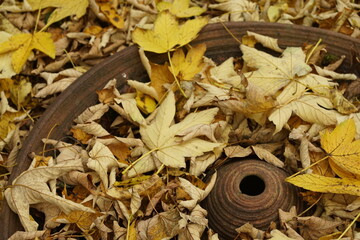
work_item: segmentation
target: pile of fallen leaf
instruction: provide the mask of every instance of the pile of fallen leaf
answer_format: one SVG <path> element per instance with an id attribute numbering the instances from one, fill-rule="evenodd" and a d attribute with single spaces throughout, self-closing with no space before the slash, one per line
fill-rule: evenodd
<path id="1" fill-rule="evenodd" d="M 359 145 L 360 123 L 356 96 L 349 100 L 343 96 L 344 89 L 338 84 L 357 80 L 357 75 L 336 73 L 344 58 L 326 53 L 326 46 L 320 42 L 305 46 L 280 49 L 275 39 L 250 32 L 240 40 L 241 59 L 230 58 L 218 65 L 205 56 L 206 45 L 189 46 L 190 42 L 207 23 L 223 21 L 268 21 L 319 27 L 359 37 L 360 18 L 358 14 L 360 5 L 354 1 L 317 1 L 313 0 L 263 1 L 232 0 L 209 3 L 205 1 L 194 2 L 175 0 L 171 2 L 128 0 L 124 2 L 99 0 L 63 1 L 29 0 L 25 1 L 5 0 L 0 6 L 0 135 L 1 139 L 0 180 L 8 204 L 18 214 L 25 231 L 16 233 L 12 239 L 33 239 L 37 237 L 56 239 L 83 237 L 87 239 L 199 239 L 205 233 L 208 239 L 218 239 L 217 234 L 208 229 L 207 212 L 199 205 L 210 191 L 216 179 L 215 174 L 207 185 L 201 180 L 209 170 L 236 157 L 246 157 L 253 154 L 275 166 L 300 173 L 286 180 L 308 190 L 302 193 L 304 199 L 311 207 L 310 216 L 302 217 L 293 209 L 288 213 L 280 212 L 280 224 L 265 231 L 239 226 L 239 236 L 245 239 L 261 238 L 270 239 L 357 239 L 360 234 L 354 223 L 360 215 Z M 34 123 L 44 110 L 55 98 L 84 72 L 107 57 L 133 43 L 141 47 L 139 52 L 150 79 L 148 84 L 129 79 L 130 92 L 121 94 L 116 87 L 116 79 L 110 81 L 104 89 L 98 91 L 99 103 L 89 108 L 75 119 L 71 132 L 72 142 L 44 139 L 44 144 L 52 146 L 57 152 L 51 156 L 35 154 L 30 168 L 17 177 L 11 187 L 7 187 L 7 179 L 17 161 L 16 155 Z M 168 54 L 168 61 L 161 65 L 149 62 L 144 51 Z M 280 57 L 253 48 L 257 42 L 278 53 Z M 45 217 L 29 213 L 30 207 L 44 213 Z M 44 223 L 38 231 L 38 222 Z"/>

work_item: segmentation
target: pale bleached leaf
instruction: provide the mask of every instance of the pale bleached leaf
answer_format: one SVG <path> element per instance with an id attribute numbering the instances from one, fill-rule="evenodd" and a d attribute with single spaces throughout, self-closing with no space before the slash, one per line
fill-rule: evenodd
<path id="1" fill-rule="evenodd" d="M 194 103 L 191 107 L 194 108 L 203 106 L 207 106 L 211 105 L 213 101 L 220 100 L 226 100 L 230 98 L 229 94 L 229 90 L 217 87 L 211 84 L 210 84 L 198 82 L 196 83 L 201 86 L 206 91 L 203 95 L 195 96 Z"/>
<path id="2" fill-rule="evenodd" d="M 143 93 L 152 97 L 156 100 L 159 101 L 160 99 L 157 92 L 154 87 L 150 86 L 149 83 L 144 83 L 137 81 L 133 80 L 129 80 L 127 81 L 128 85 L 137 90 Z"/>
<path id="3" fill-rule="evenodd" d="M 27 240 L 40 239 L 45 234 L 46 230 L 38 231 L 40 230 L 37 230 L 29 232 L 27 231 L 16 231 L 11 237 L 7 239 L 10 240 L 19 240 L 19 239 L 23 240 Z"/>
<path id="4" fill-rule="evenodd" d="M 249 36 L 253 36 L 256 40 L 256 41 L 260 43 L 264 46 L 275 51 L 280 52 L 280 53 L 284 51 L 284 50 L 279 47 L 278 43 L 278 39 L 263 35 L 254 32 L 248 31 L 247 30 L 247 35 Z"/>
<path id="5" fill-rule="evenodd" d="M 269 54 L 241 44 L 240 48 L 243 53 L 243 58 L 249 67 L 257 68 L 257 70 L 251 72 L 245 73 L 245 76 L 250 83 L 262 88 L 266 96 L 272 96 L 279 90 L 297 78 L 306 75 L 311 71 L 311 67 L 305 63 L 305 55 L 301 48 L 287 48 L 280 59 Z"/>
<path id="6" fill-rule="evenodd" d="M 180 204 L 190 210 L 193 210 L 199 202 L 206 198 L 207 195 L 209 194 L 213 187 L 215 183 L 217 177 L 216 173 L 212 175 L 210 180 L 208 184 L 204 190 L 201 189 L 195 186 L 189 181 L 185 179 L 180 177 L 179 179 L 180 181 L 180 185 L 189 195 L 189 196 L 193 199 L 189 200 L 180 201 Z"/>
<path id="7" fill-rule="evenodd" d="M 284 162 L 282 161 L 274 155 L 269 151 L 267 149 L 260 147 L 262 146 L 257 146 L 253 145 L 255 146 L 251 146 L 255 153 L 260 159 L 264 160 L 269 163 L 277 167 L 282 168 L 284 167 Z"/>
<path id="8" fill-rule="evenodd" d="M 319 75 L 327 77 L 331 77 L 332 79 L 343 80 L 356 80 L 357 78 L 358 77 L 354 74 L 346 73 L 348 74 L 341 74 L 330 70 L 324 69 L 318 66 L 314 65 L 314 66 L 316 70 Z"/>
<path id="9" fill-rule="evenodd" d="M 258 5 L 254 2 L 248 1 L 229 0 L 225 1 L 218 1 L 219 3 L 214 4 L 210 4 L 209 7 L 210 8 L 221 10 L 230 13 L 230 20 L 233 21 L 242 21 L 246 20 L 251 21 L 259 21 L 260 18 L 258 10 Z"/>
<path id="10" fill-rule="evenodd" d="M 126 167 L 127 165 L 119 162 L 112 153 L 108 147 L 101 143 L 97 141 L 94 145 L 92 149 L 89 153 L 90 158 L 89 159 L 87 165 L 90 169 L 92 169 L 98 173 L 100 178 L 106 189 L 109 187 L 108 184 L 109 182 L 107 173 L 112 169 L 110 168 L 121 167 Z"/>
<path id="11" fill-rule="evenodd" d="M 74 122 L 81 124 L 87 123 L 95 121 L 99 119 L 108 111 L 109 107 L 108 105 L 101 103 L 92 106 L 88 108 L 75 119 Z"/>
<path id="12" fill-rule="evenodd" d="M 92 123 L 78 124 L 73 127 L 75 129 L 80 129 L 86 133 L 94 136 L 99 137 L 109 136 L 111 134 L 105 130 L 101 125 L 95 122 L 90 122 Z"/>
<path id="13" fill-rule="evenodd" d="M 233 64 L 234 59 L 232 56 L 218 66 L 214 67 L 210 69 L 211 78 L 221 85 L 224 85 L 225 88 L 233 87 L 234 88 L 240 89 L 240 91 L 244 91 L 245 90 L 245 86 L 241 83 L 242 80 L 240 75 L 238 75 L 234 69 L 234 62 Z"/>
<path id="14" fill-rule="evenodd" d="M 120 102 L 122 105 L 124 110 L 130 117 L 133 121 L 139 124 L 145 124 L 145 119 L 141 113 L 137 106 L 136 100 L 134 99 L 124 99 L 126 100 L 121 100 Z"/>
<path id="15" fill-rule="evenodd" d="M 192 212 L 188 215 L 181 213 L 180 214 L 182 218 L 179 222 L 179 227 L 180 225 L 181 230 L 179 234 L 179 240 L 188 240 L 186 239 L 200 240 L 203 233 L 208 224 L 208 220 L 206 219 L 207 211 L 200 206 L 201 205 L 196 205 Z"/>
<path id="16" fill-rule="evenodd" d="M 138 211 L 141 206 L 142 197 L 140 196 L 138 191 L 131 189 L 131 193 L 132 195 L 130 205 L 131 214 L 134 215 Z"/>
<path id="17" fill-rule="evenodd" d="M 26 231 L 37 231 L 38 224 L 30 216 L 29 212 L 31 205 L 44 202 L 47 202 L 60 208 L 65 213 L 69 213 L 74 210 L 89 212 L 94 212 L 94 210 L 74 202 L 61 197 L 51 192 L 47 183 L 52 180 L 54 180 L 61 176 L 66 174 L 71 171 L 80 170 L 83 168 L 81 161 L 72 161 L 66 161 L 56 165 L 35 168 L 25 171 L 16 178 L 13 182 L 13 186 L 5 190 L 5 197 L 10 207 L 19 217 L 22 224 Z"/>
<path id="18" fill-rule="evenodd" d="M 295 240 L 292 238 L 290 238 L 281 232 L 277 229 L 275 229 L 270 232 L 270 233 L 272 237 L 271 236 L 270 240 Z"/>
<path id="19" fill-rule="evenodd" d="M 214 153 L 208 153 L 191 160 L 190 161 L 190 166 L 189 173 L 195 176 L 199 176 L 200 174 L 204 173 L 207 168 L 216 161 L 217 157 Z"/>
<path id="20" fill-rule="evenodd" d="M 133 177 L 138 175 L 144 173 L 154 170 L 161 166 L 162 163 L 156 158 L 151 154 L 145 155 L 149 150 L 147 149 L 149 148 L 140 147 L 142 148 L 135 148 L 137 149 L 135 151 L 133 150 L 132 154 L 136 153 L 134 152 L 137 151 L 141 151 L 143 155 L 139 161 L 128 171 L 127 176 L 129 177 Z"/>
<path id="21" fill-rule="evenodd" d="M 213 120 L 218 110 L 217 108 L 213 108 L 195 113 L 190 113 L 180 122 L 176 124 L 172 124 L 175 113 L 175 100 L 173 92 L 169 92 L 167 96 L 158 109 L 154 120 L 148 125 L 140 126 L 140 133 L 143 141 L 149 149 L 154 150 L 153 154 L 159 161 L 168 166 L 177 168 L 181 167 L 185 167 L 185 157 L 194 157 L 199 156 L 206 152 L 212 151 L 216 147 L 220 146 L 220 143 L 213 143 L 197 138 L 193 138 L 186 141 L 182 141 L 175 135 L 179 134 L 188 128 L 205 124 L 210 124 Z"/>
<path id="22" fill-rule="evenodd" d="M 240 157 L 244 157 L 249 156 L 253 152 L 250 147 L 248 147 L 244 148 L 239 145 L 234 145 L 236 146 L 228 146 L 224 148 L 224 151 L 227 157 L 231 158 Z"/>
<path id="23" fill-rule="evenodd" d="M 284 126 L 287 122 L 293 113 L 295 114 L 305 121 L 312 123 L 316 123 L 326 125 L 331 125 L 336 124 L 336 119 L 340 114 L 333 110 L 333 106 L 328 98 L 311 95 L 304 95 L 304 96 L 295 101 L 294 101 L 273 111 L 268 118 L 271 121 L 276 125 L 276 129 L 275 133 L 280 131 Z"/>
<path id="24" fill-rule="evenodd" d="M 37 93 L 36 93 L 35 97 L 40 98 L 44 98 L 50 95 L 61 92 L 63 91 L 73 83 L 77 78 L 73 77 L 68 77 L 70 78 L 65 78 L 55 82 L 47 86 L 42 89 Z"/>
<path id="25" fill-rule="evenodd" d="M 248 235 L 254 239 L 263 239 L 264 237 L 265 232 L 256 228 L 251 224 L 250 223 L 246 223 L 244 224 L 238 228 L 235 229 L 237 233 L 244 233 Z"/>

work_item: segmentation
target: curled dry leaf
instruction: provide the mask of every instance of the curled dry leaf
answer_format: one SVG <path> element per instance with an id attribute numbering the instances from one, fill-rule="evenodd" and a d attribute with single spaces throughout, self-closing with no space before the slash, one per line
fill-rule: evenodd
<path id="1" fill-rule="evenodd" d="M 337 232 L 337 227 L 341 225 L 343 223 L 336 221 L 325 220 L 317 217 L 312 216 L 310 217 L 298 217 L 297 220 L 302 226 L 301 225 L 302 230 L 301 230 L 303 238 L 305 239 L 314 240 L 319 239 L 319 237 L 332 233 Z"/>

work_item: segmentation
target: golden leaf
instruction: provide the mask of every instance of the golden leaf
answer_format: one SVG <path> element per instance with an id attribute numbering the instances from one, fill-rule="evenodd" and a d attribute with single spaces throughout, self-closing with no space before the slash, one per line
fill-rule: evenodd
<path id="1" fill-rule="evenodd" d="M 23 119 L 26 113 L 22 112 L 5 112 L 0 118 L 0 139 L 3 140 L 4 140 L 11 131 L 15 130 L 16 127 L 15 122 L 19 119 Z"/>
<path id="2" fill-rule="evenodd" d="M 163 1 L 159 3 L 156 5 L 157 9 L 159 12 L 163 11 L 168 10 L 177 17 L 181 18 L 185 18 L 195 16 L 201 15 L 202 13 L 206 11 L 207 10 L 199 7 L 189 7 L 190 0 L 175 0 L 171 3 Z"/>
<path id="3" fill-rule="evenodd" d="M 55 46 L 52 39 L 50 33 L 42 32 L 38 32 L 33 34 L 26 33 L 22 33 L 14 35 L 7 41 L 2 43 L 0 47 L 0 55 L 10 52 L 13 52 L 12 57 L 12 65 L 16 73 L 20 72 L 23 66 L 29 57 L 33 49 L 37 49 L 46 54 L 52 58 L 55 58 Z"/>
<path id="4" fill-rule="evenodd" d="M 164 12 L 159 13 L 154 23 L 154 28 L 151 30 L 146 30 L 138 28 L 135 29 L 132 36 L 133 41 L 142 47 L 145 51 L 149 51 L 157 53 L 164 53 L 169 51 L 173 51 L 175 48 L 183 46 L 187 44 L 196 37 L 201 29 L 206 25 L 208 21 L 207 17 L 196 18 L 191 20 L 186 21 L 184 24 L 180 25 L 174 16 L 167 11 L 162 11 Z"/>
<path id="5" fill-rule="evenodd" d="M 327 193 L 348 194 L 360 196 L 360 180 L 355 179 L 343 178 L 344 179 L 339 178 L 335 178 L 322 176 L 314 174 L 305 174 L 301 175 L 286 179 L 286 181 L 295 185 L 302 188 L 313 191 L 318 192 Z"/>
<path id="6" fill-rule="evenodd" d="M 202 69 L 204 65 L 203 61 L 203 57 L 206 50 L 206 45 L 204 44 L 200 44 L 190 49 L 187 54 L 186 57 L 182 49 L 179 49 L 175 51 L 171 59 L 173 65 L 174 71 L 174 75 L 177 76 L 179 75 L 179 78 L 183 80 L 192 80 L 196 74 L 200 72 Z M 169 65 L 169 69 L 171 72 L 171 68 Z"/>
<path id="7" fill-rule="evenodd" d="M 137 238 L 137 232 L 135 227 L 136 225 L 136 221 L 134 221 L 128 226 L 128 230 L 127 239 L 130 240 L 136 240 Z"/>
<path id="8" fill-rule="evenodd" d="M 87 144 L 88 140 L 90 140 L 93 136 L 87 133 L 80 129 L 72 129 L 74 128 L 70 129 L 70 131 L 73 135 L 73 137 L 80 141 L 83 144 Z"/>
<path id="9" fill-rule="evenodd" d="M 146 180 L 147 180 L 152 176 L 147 175 L 143 175 L 143 176 L 136 177 L 128 179 L 121 181 L 116 181 L 114 184 L 115 187 L 126 187 L 136 185 L 141 183 Z"/>
<path id="10" fill-rule="evenodd" d="M 88 231 L 95 220 L 97 218 L 102 214 L 98 212 L 92 213 L 79 210 L 75 210 L 73 211 L 72 211 L 67 215 L 63 213 L 56 218 L 58 219 L 62 219 L 60 218 L 66 219 L 69 223 L 73 223 L 77 225 L 80 229 L 84 231 Z"/>
<path id="11" fill-rule="evenodd" d="M 50 15 L 47 21 L 45 28 L 52 24 L 53 23 L 72 15 L 76 15 L 77 19 L 83 16 L 86 12 L 86 10 L 89 4 L 89 0 L 77 0 L 79 1 L 65 0 L 60 1 L 54 0 L 29 0 L 27 1 L 32 8 L 32 10 L 43 9 L 49 7 L 54 7 L 56 8 Z"/>
<path id="12" fill-rule="evenodd" d="M 52 160 L 52 158 L 50 155 L 49 157 L 41 156 L 36 155 L 34 158 L 36 160 L 34 168 L 35 167 L 48 166 L 48 163 L 51 158 Z"/>
<path id="13" fill-rule="evenodd" d="M 143 93 L 139 91 L 137 91 L 137 94 L 135 99 L 136 101 L 136 103 L 140 110 L 146 114 L 150 114 L 151 113 L 155 110 L 157 105 L 155 100 L 151 97 L 150 96 Z"/>
<path id="14" fill-rule="evenodd" d="M 130 155 L 131 151 L 128 145 L 122 142 L 118 141 L 119 142 L 115 143 L 107 145 L 107 146 L 114 155 L 115 155 L 119 162 L 126 164 L 127 164 L 126 160 L 129 155 Z"/>
<path id="15" fill-rule="evenodd" d="M 164 86 L 164 84 L 171 84 L 175 81 L 173 75 L 169 69 L 169 66 L 167 62 L 163 65 L 156 64 L 152 63 L 150 63 L 151 69 L 151 75 L 150 77 L 151 81 L 150 86 L 154 88 L 158 94 L 160 100 L 163 96 L 167 91 L 167 90 Z"/>
<path id="16" fill-rule="evenodd" d="M 96 2 L 100 9 L 103 14 L 105 15 L 112 25 L 113 25 L 117 28 L 120 29 L 124 28 L 124 18 L 118 14 L 114 8 L 113 8 L 109 2 L 105 2 L 97 0 Z"/>
<path id="17" fill-rule="evenodd" d="M 328 131 L 321 133 L 321 140 L 320 140 L 322 148 L 326 151 L 332 161 L 341 168 L 353 174 L 360 175 L 360 140 L 353 141 L 355 136 L 356 131 L 355 124 L 353 119 L 348 119 L 337 126 L 331 133 Z"/>

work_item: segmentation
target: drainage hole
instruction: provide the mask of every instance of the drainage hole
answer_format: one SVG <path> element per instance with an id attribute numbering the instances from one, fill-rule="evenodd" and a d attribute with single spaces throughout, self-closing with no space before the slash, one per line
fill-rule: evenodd
<path id="1" fill-rule="evenodd" d="M 264 192 L 265 188 L 265 184 L 263 180 L 259 177 L 255 175 L 251 175 L 244 177 L 240 183 L 240 189 L 241 193 L 252 196 L 256 196 L 259 195 Z"/>

